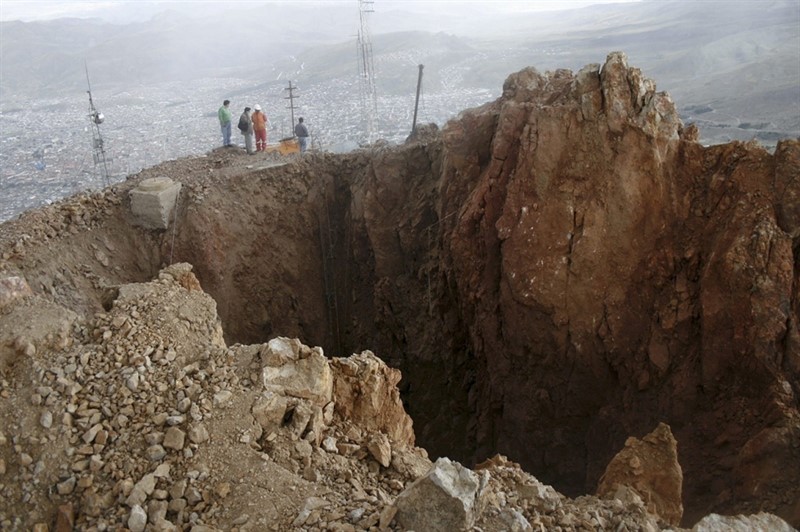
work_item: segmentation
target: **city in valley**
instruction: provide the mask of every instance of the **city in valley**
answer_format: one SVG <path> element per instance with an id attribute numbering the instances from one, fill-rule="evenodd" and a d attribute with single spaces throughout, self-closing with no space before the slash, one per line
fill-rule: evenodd
<path id="1" fill-rule="evenodd" d="M 684 124 L 696 123 L 703 144 L 754 140 L 771 150 L 779 139 L 800 137 L 800 4 L 793 0 L 776 0 L 762 7 L 760 3 L 711 0 L 700 2 L 605 2 L 566 11 L 504 10 L 500 4 L 432 2 L 253 2 L 193 2 L 156 12 L 158 3 L 108 2 L 108 9 L 127 19 L 77 18 L 26 21 L 10 19 L 14 5 L 4 6 L 1 24 L 2 74 L 0 84 L 0 223 L 26 210 L 87 189 L 98 189 L 166 160 L 207 154 L 222 144 L 216 110 L 229 98 L 235 122 L 245 106 L 261 105 L 269 118 L 268 141 L 273 144 L 293 133 L 291 104 L 295 120 L 302 115 L 311 133 L 311 149 L 341 153 L 382 139 L 390 143 L 404 142 L 412 129 L 420 65 L 424 65 L 416 123 L 443 125 L 464 110 L 496 100 L 508 75 L 531 66 L 542 72 L 602 63 L 611 51 L 624 50 L 630 63 L 672 96 Z M 95 163 L 95 145 L 89 114 L 89 84 L 96 109 L 105 116 L 100 128 L 109 179 Z M 363 26 L 355 40 L 357 7 L 369 10 L 373 38 Z M 365 100 L 364 78 L 368 70 L 374 86 L 372 105 Z M 211 28 L 225 27 L 223 45 Z M 240 147 L 244 140 L 233 125 L 233 139 Z M 289 101 L 289 82 L 295 88 Z"/>
<path id="2" fill-rule="evenodd" d="M 166 160 L 206 154 L 223 142 L 216 113 L 224 98 L 230 99 L 235 120 L 246 106 L 261 105 L 269 118 L 268 143 L 274 143 L 292 135 L 291 113 L 286 99 L 288 83 L 278 81 L 254 90 L 252 81 L 231 79 L 204 79 L 190 84 L 173 82 L 151 87 L 132 87 L 125 91 L 93 90 L 92 97 L 96 108 L 105 118 L 100 126 L 110 183 L 117 182 L 142 169 Z M 0 222 L 9 219 L 23 211 L 78 192 L 105 187 L 102 165 L 95 165 L 88 93 L 75 92 L 51 99 L 30 101 L 19 99 L 12 107 L 5 102 L 0 119 L 2 134 L 0 141 L 0 185 L 4 198 L 0 205 Z M 327 151 L 346 151 L 357 147 L 366 139 L 359 95 L 358 78 L 353 75 L 353 87 L 341 79 L 322 85 L 300 86 L 295 93 L 295 118 L 303 116 L 312 136 L 312 148 Z M 495 94 L 483 89 L 462 89 L 423 95 L 419 110 L 418 123 L 442 123 L 462 110 L 488 102 L 499 94 L 499 86 Z M 394 143 L 403 141 L 411 131 L 415 99 L 413 91 L 405 96 L 379 97 L 375 137 Z M 233 141 L 243 147 L 243 139 L 234 125 Z"/>

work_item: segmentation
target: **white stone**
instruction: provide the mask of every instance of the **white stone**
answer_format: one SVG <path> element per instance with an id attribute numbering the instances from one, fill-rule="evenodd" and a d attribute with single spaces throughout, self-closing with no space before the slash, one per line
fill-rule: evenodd
<path id="1" fill-rule="evenodd" d="M 387 436 L 382 433 L 377 433 L 370 438 L 367 444 L 367 449 L 374 458 L 379 463 L 384 467 L 389 467 L 391 460 L 391 447 Z"/>
<path id="2" fill-rule="evenodd" d="M 0 309 L 8 305 L 15 300 L 33 295 L 32 291 L 29 286 L 25 278 L 21 277 L 5 277 L 0 279 Z"/>
<path id="3" fill-rule="evenodd" d="M 220 407 L 224 406 L 229 403 L 233 395 L 231 391 L 227 390 L 222 390 L 214 395 L 213 401 L 214 407 Z"/>
<path id="4" fill-rule="evenodd" d="M 524 516 L 521 512 L 512 508 L 506 508 L 501 511 L 500 516 L 501 519 L 506 525 L 508 532 L 532 532 L 533 528 L 529 521 Z"/>
<path id="5" fill-rule="evenodd" d="M 162 460 L 166 456 L 166 452 L 163 446 L 159 444 L 154 444 L 147 448 L 145 452 L 148 459 L 155 462 Z"/>
<path id="6" fill-rule="evenodd" d="M 171 470 L 171 465 L 167 463 L 159 465 L 155 470 L 153 474 L 155 478 L 169 478 L 170 468 Z"/>
<path id="7" fill-rule="evenodd" d="M 209 434 L 206 428 L 203 424 L 198 423 L 191 426 L 188 433 L 189 438 L 192 442 L 197 444 L 205 442 L 209 440 Z"/>
<path id="8" fill-rule="evenodd" d="M 254 417 L 265 432 L 274 431 L 281 427 L 284 416 L 289 406 L 289 401 L 284 397 L 276 393 L 265 391 L 256 400 L 251 410 Z"/>
<path id="9" fill-rule="evenodd" d="M 337 444 L 337 440 L 330 436 L 329 436 L 324 439 L 322 443 L 322 447 L 325 451 L 333 453 L 338 453 Z"/>
<path id="10" fill-rule="evenodd" d="M 126 505 L 132 508 L 136 506 L 140 506 L 144 504 L 147 499 L 147 495 L 144 490 L 139 487 L 134 487 L 128 496 L 126 497 L 125 502 Z"/>
<path id="11" fill-rule="evenodd" d="M 57 490 L 60 495 L 67 495 L 71 494 L 74 490 L 76 483 L 76 477 L 71 477 L 66 480 L 58 484 L 57 485 Z"/>
<path id="12" fill-rule="evenodd" d="M 428 473 L 411 484 L 396 498 L 395 505 L 398 510 L 395 519 L 404 529 L 423 530 L 434 532 L 470 529 L 478 516 L 479 501 L 488 481 L 485 475 L 481 476 L 457 463 L 445 458 L 439 458 Z"/>
<path id="13" fill-rule="evenodd" d="M 294 345 L 284 338 L 277 338 L 270 341 L 266 354 L 262 353 L 262 359 L 265 363 L 262 372 L 262 382 L 266 390 L 282 395 L 300 398 L 309 400 L 321 409 L 331 401 L 333 388 L 333 376 L 327 358 L 322 354 L 321 349 L 308 349 L 297 342 L 297 351 L 292 350 Z M 272 348 L 273 344 L 279 345 L 280 350 Z M 299 351 L 308 356 L 300 356 Z"/>
<path id="14" fill-rule="evenodd" d="M 543 484 L 534 478 L 530 478 L 524 483 L 517 484 L 516 488 L 520 498 L 528 500 L 535 509 L 540 513 L 551 513 L 561 505 L 561 497 L 555 489 L 548 485 Z"/>
<path id="15" fill-rule="evenodd" d="M 135 392 L 138 390 L 139 380 L 139 374 L 135 372 L 126 380 L 126 386 L 130 391 Z"/>
<path id="16" fill-rule="evenodd" d="M 103 429 L 101 423 L 97 423 L 84 433 L 82 437 L 83 441 L 88 444 L 93 442 L 98 432 Z"/>
<path id="17" fill-rule="evenodd" d="M 771 532 L 793 532 L 795 529 L 778 516 L 763 512 L 759 512 L 761 513 L 750 515 L 724 516 L 716 514 L 709 514 L 700 521 L 692 528 L 692 532 L 714 532 L 722 530 L 733 532 L 748 532 L 756 530 L 768 530 Z"/>
<path id="18" fill-rule="evenodd" d="M 147 524 L 147 514 L 140 505 L 134 505 L 131 509 L 127 524 L 131 532 L 143 532 Z"/>
<path id="19" fill-rule="evenodd" d="M 166 432 L 164 439 L 163 446 L 170 449 L 179 450 L 183 449 L 185 441 L 185 434 L 182 430 L 177 427 L 170 427 Z"/>

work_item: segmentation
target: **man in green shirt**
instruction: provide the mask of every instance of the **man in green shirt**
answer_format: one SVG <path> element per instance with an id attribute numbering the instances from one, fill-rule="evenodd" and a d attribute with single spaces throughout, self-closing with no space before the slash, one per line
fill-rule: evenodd
<path id="1" fill-rule="evenodd" d="M 227 147 L 232 146 L 231 139 L 231 121 L 232 117 L 230 109 L 229 110 L 230 101 L 226 99 L 223 103 L 223 106 L 219 108 L 218 115 L 223 138 L 223 146 Z"/>

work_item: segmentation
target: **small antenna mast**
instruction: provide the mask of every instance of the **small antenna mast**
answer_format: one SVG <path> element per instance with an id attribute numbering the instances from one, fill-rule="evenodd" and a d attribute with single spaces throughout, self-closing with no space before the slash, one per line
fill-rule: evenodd
<path id="1" fill-rule="evenodd" d="M 357 58 L 359 71 L 362 118 L 365 122 L 367 143 L 372 144 L 376 139 L 377 101 L 377 95 L 372 42 L 369 27 L 369 14 L 374 12 L 374 0 L 358 0 L 359 10 L 359 29 L 357 39 Z"/>
<path id="2" fill-rule="evenodd" d="M 90 122 L 90 127 L 92 131 L 95 170 L 100 171 L 106 186 L 110 186 L 109 176 L 105 151 L 104 144 L 99 126 L 104 120 L 104 115 L 96 109 L 93 101 L 87 63 L 85 61 L 85 67 L 87 82 L 90 109 L 88 117 Z"/>

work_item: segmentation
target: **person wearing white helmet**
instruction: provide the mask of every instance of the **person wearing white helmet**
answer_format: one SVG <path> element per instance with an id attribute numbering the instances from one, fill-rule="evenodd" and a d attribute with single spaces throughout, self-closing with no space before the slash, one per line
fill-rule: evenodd
<path id="1" fill-rule="evenodd" d="M 263 113 L 259 104 L 254 105 L 254 111 L 252 115 L 252 122 L 256 140 L 256 151 L 265 151 L 267 144 L 267 122 L 268 124 L 267 116 Z"/>

